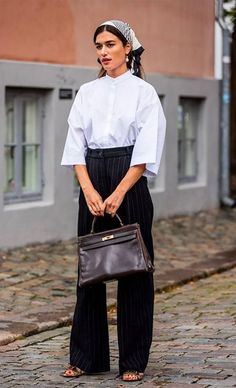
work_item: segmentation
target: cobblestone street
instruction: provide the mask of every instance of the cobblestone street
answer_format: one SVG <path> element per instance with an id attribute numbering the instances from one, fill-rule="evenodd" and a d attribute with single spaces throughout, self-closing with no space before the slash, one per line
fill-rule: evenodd
<path id="1" fill-rule="evenodd" d="M 221 388 L 236 387 L 236 268 L 216 275 L 156 295 L 155 304 L 154 335 L 149 364 L 143 381 L 138 383 L 123 383 L 117 376 L 118 355 L 116 337 L 116 325 L 110 324 L 111 363 L 111 372 L 98 375 L 84 376 L 78 379 L 67 380 L 60 376 L 68 361 L 68 347 L 70 328 L 68 327 L 45 332 L 1 347 L 0 357 L 1 361 L 0 383 L 2 388 L 13 387 L 59 387 L 108 387 L 142 386 L 148 388 L 155 387 L 184 388 L 193 383 L 196 388 L 203 387 L 217 387 Z"/>
<path id="2" fill-rule="evenodd" d="M 155 278 L 156 296 L 154 328 L 154 337 L 149 364 L 143 382 L 130 384 L 133 386 L 181 388 L 193 383 L 197 387 L 236 387 L 236 313 L 235 309 L 236 291 L 236 236 L 235 231 L 236 209 L 227 209 L 170 218 L 156 221 L 153 230 L 156 264 Z M 111 352 L 111 373 L 95 376 L 85 376 L 79 379 L 66 380 L 60 376 L 68 361 L 69 327 L 60 327 L 70 324 L 75 302 L 75 292 L 77 272 L 76 241 L 70 240 L 44 244 L 37 244 L 0 252 L 1 281 L 0 298 L 0 339 L 1 371 L 0 384 L 4 387 L 31 387 L 35 385 L 45 388 L 66 386 L 71 387 L 81 386 L 92 387 L 101 386 L 109 388 L 126 386 L 117 376 L 118 353 L 116 340 L 115 311 L 112 307 L 116 300 L 116 283 L 109 283 L 108 288 L 108 297 Z"/>
<path id="3" fill-rule="evenodd" d="M 0 251 L 0 279 L 1 283 L 0 296 L 0 345 L 8 344 L 16 339 L 70 323 L 74 307 L 77 270 L 76 247 L 75 240 L 38 244 L 4 251 Z M 187 216 L 181 216 L 155 221 L 153 231 L 156 263 L 155 281 L 156 291 L 161 291 L 193 279 L 201 278 L 213 273 L 222 271 L 236 266 L 236 235 L 235 231 L 236 217 L 236 209 L 216 210 L 209 212 L 202 212 Z M 115 283 L 110 283 L 108 289 L 108 305 L 115 304 Z"/>

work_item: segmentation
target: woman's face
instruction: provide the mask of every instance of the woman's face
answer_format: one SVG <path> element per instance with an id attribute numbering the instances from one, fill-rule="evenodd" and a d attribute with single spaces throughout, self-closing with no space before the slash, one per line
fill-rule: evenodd
<path id="1" fill-rule="evenodd" d="M 122 41 L 116 36 L 108 31 L 105 31 L 97 35 L 96 41 L 95 43 L 97 55 L 103 67 L 107 74 L 113 76 L 117 76 L 127 71 L 126 59 L 126 55 L 130 52 L 132 46 L 128 43 L 124 48 Z"/>

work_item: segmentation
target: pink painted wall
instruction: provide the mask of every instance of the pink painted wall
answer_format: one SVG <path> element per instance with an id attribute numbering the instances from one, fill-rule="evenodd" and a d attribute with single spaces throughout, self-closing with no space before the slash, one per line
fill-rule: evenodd
<path id="1" fill-rule="evenodd" d="M 41 62 L 68 64 L 84 66 L 97 67 L 96 57 L 92 39 L 94 30 L 103 21 L 113 18 L 127 20 L 132 27 L 145 48 L 142 61 L 146 72 L 157 72 L 172 75 L 199 77 L 214 77 L 214 0 L 119 0 L 113 1 L 107 0 L 0 0 L 0 59 L 6 59 Z"/>

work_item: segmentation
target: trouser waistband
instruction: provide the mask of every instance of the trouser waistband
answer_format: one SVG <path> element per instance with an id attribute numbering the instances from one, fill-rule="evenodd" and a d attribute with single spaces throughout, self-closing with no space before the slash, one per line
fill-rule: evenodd
<path id="1" fill-rule="evenodd" d="M 106 148 L 94 149 L 88 148 L 87 151 L 87 156 L 90 157 L 96 158 L 111 157 L 118 157 L 122 156 L 131 155 L 134 147 L 133 145 L 129 146 L 119 147 L 110 148 Z"/>

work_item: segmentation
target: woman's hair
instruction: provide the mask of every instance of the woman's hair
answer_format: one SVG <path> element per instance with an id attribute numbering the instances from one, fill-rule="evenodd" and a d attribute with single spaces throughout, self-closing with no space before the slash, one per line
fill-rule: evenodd
<path id="1" fill-rule="evenodd" d="M 96 30 L 94 34 L 93 41 L 95 45 L 96 41 L 97 35 L 105 31 L 107 31 L 113 34 L 118 37 L 123 44 L 124 47 L 128 42 L 121 32 L 117 29 L 114 27 L 110 25 L 100 25 Z M 135 73 L 136 76 L 143 79 L 144 77 L 144 71 L 142 65 L 140 64 L 140 60 L 134 64 L 137 68 L 137 70 Z M 131 69 L 132 61 L 136 59 L 135 58 L 131 48 L 131 50 L 128 55 L 128 59 L 127 65 L 128 69 Z M 102 66 L 97 77 L 100 78 L 106 75 L 106 71 Z M 101 64 L 100 60 L 98 58 L 98 62 Z"/>

